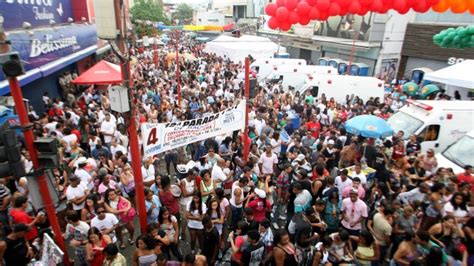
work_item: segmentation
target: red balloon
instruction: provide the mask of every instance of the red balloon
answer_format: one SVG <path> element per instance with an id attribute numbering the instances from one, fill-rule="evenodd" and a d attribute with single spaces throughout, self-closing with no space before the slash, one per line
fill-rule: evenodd
<path id="1" fill-rule="evenodd" d="M 324 21 L 326 21 L 327 20 L 329 16 L 328 13 L 322 12 L 320 15 L 320 16 L 319 20 Z"/>
<path id="2" fill-rule="evenodd" d="M 407 4 L 409 7 L 413 7 L 417 2 L 419 0 L 407 0 Z"/>
<path id="3" fill-rule="evenodd" d="M 348 11 L 347 12 L 347 7 L 341 7 L 339 12 L 338 14 L 339 16 L 343 16 L 347 15 Z"/>
<path id="4" fill-rule="evenodd" d="M 293 11 L 291 11 L 289 15 L 288 20 L 291 24 L 297 24 L 299 22 L 300 18 L 300 17 L 297 12 Z"/>
<path id="5" fill-rule="evenodd" d="M 423 13 L 427 12 L 430 8 L 430 5 L 426 2 L 428 1 L 422 0 L 418 0 L 414 6 L 413 7 L 413 8 L 416 12 Z"/>
<path id="6" fill-rule="evenodd" d="M 383 3 L 382 0 L 374 0 L 371 5 L 369 9 L 370 10 L 375 12 L 379 12 L 383 7 Z"/>
<path id="7" fill-rule="evenodd" d="M 268 4 L 265 8 L 265 13 L 270 16 L 274 16 L 276 15 L 277 5 L 273 3 Z"/>
<path id="8" fill-rule="evenodd" d="M 393 3 L 393 9 L 398 10 L 396 11 L 404 10 L 407 5 L 407 4 L 406 0 L 394 0 Z"/>
<path id="9" fill-rule="evenodd" d="M 310 10 L 311 8 L 311 6 L 306 2 L 299 2 L 297 5 L 297 10 L 296 8 L 297 13 L 301 16 L 306 16 Z"/>
<path id="10" fill-rule="evenodd" d="M 317 0 L 306 0 L 307 3 L 311 6 L 315 6 L 317 4 Z"/>
<path id="11" fill-rule="evenodd" d="M 387 5 L 385 3 L 379 11 L 379 13 L 383 14 L 387 12 L 390 8 L 390 5 Z"/>
<path id="12" fill-rule="evenodd" d="M 288 17 L 289 13 L 289 12 L 286 7 L 279 7 L 276 12 L 276 18 L 281 22 L 279 23 L 287 22 Z"/>
<path id="13" fill-rule="evenodd" d="M 274 29 L 274 30 L 278 28 L 279 26 L 279 22 L 277 18 L 276 17 L 272 17 L 268 20 L 268 24 L 269 28 Z"/>
<path id="14" fill-rule="evenodd" d="M 300 19 L 299 24 L 304 26 L 309 24 L 310 20 L 310 18 L 305 16 L 301 16 Z"/>
<path id="15" fill-rule="evenodd" d="M 383 0 L 383 3 L 386 7 L 388 4 L 388 6 L 392 4 L 392 0 Z"/>
<path id="16" fill-rule="evenodd" d="M 363 6 L 370 6 L 372 4 L 373 0 L 359 0 L 362 7 Z"/>
<path id="17" fill-rule="evenodd" d="M 351 1 L 352 0 L 338 0 L 334 1 L 337 2 L 340 6 L 342 8 L 346 8 L 350 5 Z"/>
<path id="18" fill-rule="evenodd" d="M 366 7 L 361 7 L 357 13 L 357 15 L 361 16 L 365 16 L 368 12 L 368 8 Z"/>
<path id="19" fill-rule="evenodd" d="M 292 25 L 288 22 L 283 22 L 285 23 L 281 23 L 279 27 L 282 31 L 286 31 L 290 30 Z"/>
<path id="20" fill-rule="evenodd" d="M 287 9 L 291 11 L 295 9 L 298 3 L 298 1 L 296 0 L 286 0 L 285 3 L 285 7 L 286 5 Z"/>
<path id="21" fill-rule="evenodd" d="M 313 6 L 309 12 L 308 15 L 308 17 L 312 20 L 318 19 L 320 15 L 320 13 L 317 7 L 315 6 Z"/>
<path id="22" fill-rule="evenodd" d="M 410 8 L 407 4 L 407 6 L 404 6 L 406 7 L 402 9 L 397 11 L 398 13 L 403 15 L 407 13 L 409 13 L 407 12 L 411 9 Z"/>
<path id="23" fill-rule="evenodd" d="M 330 6 L 328 10 L 329 17 L 330 16 L 335 16 L 339 14 L 341 10 L 341 9 L 338 3 L 334 3 L 334 1 Z"/>
<path id="24" fill-rule="evenodd" d="M 441 0 L 427 0 L 428 5 L 433 6 L 438 4 Z"/>
<path id="25" fill-rule="evenodd" d="M 357 14 L 361 8 L 361 6 L 359 2 L 360 1 L 354 0 L 350 5 L 348 8 L 348 12 L 352 14 Z"/>
<path id="26" fill-rule="evenodd" d="M 318 7 L 319 11 L 325 11 L 329 9 L 331 2 L 330 0 L 318 0 L 317 4 L 315 5 Z"/>
<path id="27" fill-rule="evenodd" d="M 285 0 L 276 0 L 276 3 L 277 7 L 281 7 L 285 6 Z"/>

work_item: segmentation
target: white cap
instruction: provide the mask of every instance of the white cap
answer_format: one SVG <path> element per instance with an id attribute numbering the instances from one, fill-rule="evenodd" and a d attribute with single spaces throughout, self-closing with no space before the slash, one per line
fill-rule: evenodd
<path id="1" fill-rule="evenodd" d="M 87 163 L 87 158 L 83 157 L 81 157 L 77 159 L 76 162 L 76 167 L 79 165 Z"/>
<path id="2" fill-rule="evenodd" d="M 304 154 L 300 154 L 296 157 L 295 161 L 301 161 L 305 159 L 305 155 Z"/>
<path id="3" fill-rule="evenodd" d="M 255 193 L 258 197 L 263 199 L 266 198 L 266 193 L 265 191 L 261 189 L 255 188 L 254 191 Z"/>
<path id="4" fill-rule="evenodd" d="M 328 145 L 334 145 L 335 144 L 334 140 L 330 139 L 329 141 L 328 139 Z"/>

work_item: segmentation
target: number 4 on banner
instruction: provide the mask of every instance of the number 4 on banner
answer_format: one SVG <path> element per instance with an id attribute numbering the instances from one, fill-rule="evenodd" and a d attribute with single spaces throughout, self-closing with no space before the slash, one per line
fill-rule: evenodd
<path id="1" fill-rule="evenodd" d="M 152 145 L 158 142 L 157 133 L 157 128 L 152 128 L 149 134 L 147 142 L 147 145 Z"/>

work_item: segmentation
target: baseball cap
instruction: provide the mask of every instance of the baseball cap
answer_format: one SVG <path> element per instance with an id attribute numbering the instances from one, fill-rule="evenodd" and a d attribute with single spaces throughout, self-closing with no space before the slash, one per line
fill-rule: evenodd
<path id="1" fill-rule="evenodd" d="M 350 191 L 350 194 L 358 194 L 358 190 L 354 188 L 353 187 Z"/>
<path id="2" fill-rule="evenodd" d="M 265 191 L 261 189 L 255 188 L 254 191 L 257 196 L 262 199 L 265 199 L 266 197 L 266 193 Z"/>
<path id="3" fill-rule="evenodd" d="M 329 141 L 328 139 L 328 145 L 334 145 L 335 144 L 334 140 L 330 139 Z"/>

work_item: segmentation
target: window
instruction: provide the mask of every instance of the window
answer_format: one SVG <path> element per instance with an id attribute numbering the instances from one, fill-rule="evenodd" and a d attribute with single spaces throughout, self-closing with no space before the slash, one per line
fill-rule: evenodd
<path id="1" fill-rule="evenodd" d="M 424 141 L 435 141 L 437 140 L 439 135 L 440 125 L 429 125 L 431 126 L 427 126 L 420 134 L 420 138 Z"/>

